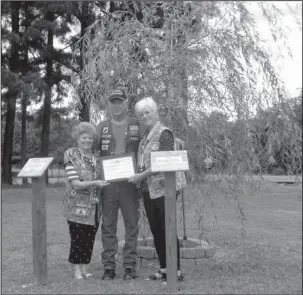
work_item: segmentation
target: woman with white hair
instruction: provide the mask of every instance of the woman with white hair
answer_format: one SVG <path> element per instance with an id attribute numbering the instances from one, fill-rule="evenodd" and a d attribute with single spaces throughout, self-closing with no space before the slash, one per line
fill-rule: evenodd
<path id="1" fill-rule="evenodd" d="M 164 177 L 163 173 L 151 173 L 150 155 L 152 151 L 167 151 L 175 149 L 175 143 L 174 136 L 171 130 L 161 123 L 159 119 L 157 105 L 155 101 L 150 97 L 146 97 L 135 104 L 135 111 L 141 126 L 146 130 L 143 136 L 139 146 L 137 164 L 138 162 L 138 173 L 129 179 L 129 182 L 139 185 L 142 191 L 144 206 L 154 240 L 154 244 L 159 258 L 160 268 L 158 272 L 148 277 L 152 280 L 166 280 L 166 252 L 165 229 L 165 199 Z M 177 240 L 177 254 L 178 280 L 181 281 L 184 279 L 180 272 L 180 246 L 178 238 Z M 179 177 L 183 174 L 176 174 L 176 189 L 177 191 L 186 185 L 185 177 Z"/>
<path id="2" fill-rule="evenodd" d="M 90 123 L 86 122 L 82 122 L 73 128 L 72 136 L 77 143 L 77 147 L 70 148 L 64 152 L 64 164 L 67 177 L 66 190 L 66 194 L 64 200 L 64 213 L 68 223 L 71 241 L 70 244 L 69 262 L 74 265 L 74 278 L 81 279 L 90 277 L 92 274 L 87 272 L 87 266 L 90 262 L 94 244 L 95 237 L 99 224 L 101 213 L 100 202 L 99 198 L 100 192 L 99 190 L 109 184 L 104 181 L 97 179 L 97 161 L 92 149 L 93 144 L 97 137 L 97 133 L 95 127 Z"/>

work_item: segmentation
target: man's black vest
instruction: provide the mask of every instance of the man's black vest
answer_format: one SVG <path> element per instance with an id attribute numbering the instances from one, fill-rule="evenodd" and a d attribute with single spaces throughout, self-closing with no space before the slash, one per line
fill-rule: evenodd
<path id="1" fill-rule="evenodd" d="M 99 138 L 98 148 L 100 157 L 106 156 L 113 155 L 115 150 L 115 145 L 116 143 L 112 133 L 112 128 L 110 120 L 101 122 L 98 126 L 97 129 L 99 133 Z M 125 138 L 125 153 L 129 153 L 134 152 L 136 157 L 137 153 L 140 139 L 140 133 L 139 126 L 138 122 L 134 119 L 128 118 L 128 125 L 127 134 Z"/>

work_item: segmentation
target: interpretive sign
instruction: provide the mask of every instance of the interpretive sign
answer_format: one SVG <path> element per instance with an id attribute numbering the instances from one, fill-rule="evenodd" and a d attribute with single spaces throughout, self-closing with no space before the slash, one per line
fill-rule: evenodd
<path id="1" fill-rule="evenodd" d="M 130 153 L 121 155 L 116 155 L 101 157 L 99 158 L 101 163 L 101 175 L 103 179 L 104 180 L 110 182 L 125 180 L 126 180 L 135 174 L 136 170 L 135 159 L 134 153 Z"/>
<path id="2" fill-rule="evenodd" d="M 42 158 L 30 158 L 20 171 L 17 177 L 32 177 L 32 193 L 33 197 L 32 202 L 32 228 L 33 260 L 33 271 L 35 283 L 39 285 L 45 285 L 47 282 L 47 253 L 46 230 L 46 216 L 45 193 L 46 193 L 45 186 L 45 173 L 54 158 L 52 157 L 46 157 Z"/>
<path id="3" fill-rule="evenodd" d="M 176 205 L 176 172 L 189 170 L 188 159 L 186 150 L 180 150 L 176 151 L 163 151 L 151 152 L 151 172 L 164 172 L 165 200 L 165 217 L 166 239 L 166 253 L 167 275 L 167 281 L 168 287 L 171 293 L 177 293 L 177 228 Z"/>
<path id="4" fill-rule="evenodd" d="M 163 151 L 151 152 L 151 171 L 154 172 L 160 172 L 181 171 L 185 171 L 189 170 L 187 151 L 188 150 L 180 150 L 178 151 Z"/>
<path id="5" fill-rule="evenodd" d="M 53 160 L 55 158 L 51 157 L 46 157 L 42 158 L 30 158 L 23 167 L 17 176 L 18 177 L 38 177 L 42 176 Z"/>

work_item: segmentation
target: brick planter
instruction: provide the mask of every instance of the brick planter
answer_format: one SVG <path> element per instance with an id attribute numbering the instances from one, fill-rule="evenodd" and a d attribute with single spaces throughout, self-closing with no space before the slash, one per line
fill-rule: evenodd
<path id="1" fill-rule="evenodd" d="M 214 256 L 216 249 L 214 245 L 209 245 L 206 241 L 189 238 L 186 241 L 179 237 L 180 243 L 180 259 L 190 259 L 209 258 Z M 145 259 L 154 259 L 158 258 L 154 245 L 153 238 L 147 238 L 146 240 L 138 239 L 138 246 L 137 248 L 138 258 Z M 124 241 L 120 241 L 118 248 L 118 255 L 122 255 L 122 250 L 124 245 Z"/>

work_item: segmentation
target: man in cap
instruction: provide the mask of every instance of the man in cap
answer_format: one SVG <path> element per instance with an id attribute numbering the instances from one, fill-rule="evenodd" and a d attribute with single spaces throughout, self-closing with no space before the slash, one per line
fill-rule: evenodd
<path id="1" fill-rule="evenodd" d="M 124 279 L 131 279 L 136 278 L 137 244 L 138 233 L 139 209 L 139 196 L 137 187 L 126 180 L 114 182 L 104 188 L 101 199 L 102 205 L 102 243 L 103 247 L 102 258 L 102 262 L 104 266 L 104 273 L 102 279 L 113 279 L 116 275 L 116 264 L 115 257 L 118 248 L 117 229 L 118 212 L 120 207 L 122 213 L 125 229 L 125 242 L 122 253 L 123 259 Z M 128 100 L 123 89 L 117 89 L 113 90 L 109 97 L 109 108 L 110 118 L 100 123 L 97 127 L 100 138 L 99 145 L 100 157 L 134 152 L 136 156 L 138 150 L 139 140 L 139 125 L 135 119 L 131 119 L 127 114 L 128 108 Z"/>

